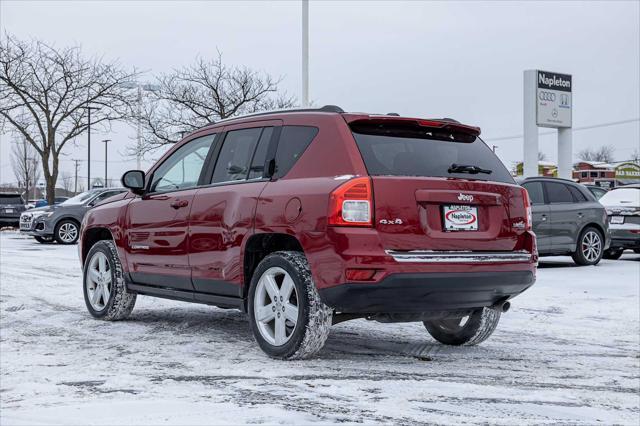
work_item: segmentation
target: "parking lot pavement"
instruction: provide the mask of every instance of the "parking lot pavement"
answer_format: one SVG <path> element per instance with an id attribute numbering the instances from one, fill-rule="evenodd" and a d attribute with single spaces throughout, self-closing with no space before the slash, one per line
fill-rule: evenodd
<path id="1" fill-rule="evenodd" d="M 478 347 L 444 347 L 431 339 L 421 324 L 382 324 L 359 320 L 335 326 L 324 350 L 315 360 L 286 362 L 267 359 L 253 340 L 247 320 L 240 312 L 184 303 L 140 297 L 130 320 L 110 323 L 93 320 L 86 311 L 81 290 L 81 275 L 75 246 L 42 245 L 11 231 L 0 233 L 0 424 L 96 424 L 301 423 L 320 422 L 417 424 L 422 423 L 608 423 L 637 424 L 640 414 L 640 255 L 626 253 L 620 261 L 603 261 L 596 267 L 574 267 L 570 258 L 551 258 L 541 261 L 536 285 L 515 300 L 491 339 Z"/>

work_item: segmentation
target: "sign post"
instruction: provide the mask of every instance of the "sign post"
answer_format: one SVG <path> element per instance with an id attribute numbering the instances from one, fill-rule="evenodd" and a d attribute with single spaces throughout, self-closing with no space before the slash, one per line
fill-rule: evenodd
<path id="1" fill-rule="evenodd" d="M 525 70 L 524 75 L 524 160 L 523 173 L 525 177 L 538 176 L 538 127 L 558 128 L 558 176 L 567 179 L 571 178 L 572 162 L 572 75 L 538 70 Z"/>

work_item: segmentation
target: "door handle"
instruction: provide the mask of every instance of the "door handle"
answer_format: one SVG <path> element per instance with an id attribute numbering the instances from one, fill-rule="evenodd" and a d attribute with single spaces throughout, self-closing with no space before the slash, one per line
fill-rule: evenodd
<path id="1" fill-rule="evenodd" d="M 170 202 L 170 206 L 175 209 L 177 209 L 188 206 L 188 201 L 186 200 L 177 200 L 171 203 Z"/>
<path id="2" fill-rule="evenodd" d="M 543 221 L 546 221 L 547 220 L 547 216 L 543 214 L 541 217 L 542 222 Z"/>
<path id="3" fill-rule="evenodd" d="M 582 212 L 578 212 L 578 217 L 582 218 L 583 217 L 583 213 Z"/>

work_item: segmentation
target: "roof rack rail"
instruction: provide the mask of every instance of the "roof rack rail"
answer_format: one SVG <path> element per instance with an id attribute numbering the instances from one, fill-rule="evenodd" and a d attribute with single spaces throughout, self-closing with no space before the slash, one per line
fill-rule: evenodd
<path id="1" fill-rule="evenodd" d="M 459 121 L 452 118 L 445 117 L 445 118 L 440 119 L 440 121 L 444 121 L 449 122 L 460 124 L 460 122 Z"/>
<path id="2" fill-rule="evenodd" d="M 275 114 L 279 113 L 300 112 L 323 112 L 344 113 L 345 111 L 338 106 L 334 105 L 325 105 L 319 108 L 304 108 L 288 109 L 274 110 L 259 112 L 232 117 L 231 117 L 208 123 L 205 127 L 209 126 L 223 122 L 242 118 L 260 116 Z"/>
<path id="3" fill-rule="evenodd" d="M 390 116 L 399 116 L 401 115 L 395 112 L 390 112 L 385 115 Z"/>

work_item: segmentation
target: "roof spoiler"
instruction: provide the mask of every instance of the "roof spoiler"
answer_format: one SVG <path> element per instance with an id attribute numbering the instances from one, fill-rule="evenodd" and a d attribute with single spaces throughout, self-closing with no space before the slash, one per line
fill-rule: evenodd
<path id="1" fill-rule="evenodd" d="M 351 120 L 346 120 L 350 123 L 356 123 L 363 124 L 367 123 L 372 124 L 390 124 L 394 123 L 399 124 L 412 125 L 422 127 L 446 130 L 458 132 L 478 137 L 481 133 L 481 129 L 479 127 L 462 124 L 455 120 L 450 118 L 434 119 L 423 119 L 402 117 L 386 115 L 370 115 L 368 116 L 361 116 L 355 117 Z"/>

